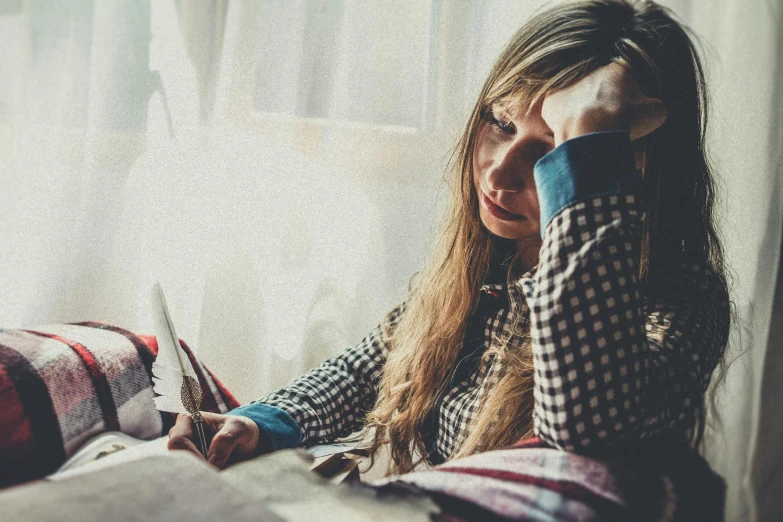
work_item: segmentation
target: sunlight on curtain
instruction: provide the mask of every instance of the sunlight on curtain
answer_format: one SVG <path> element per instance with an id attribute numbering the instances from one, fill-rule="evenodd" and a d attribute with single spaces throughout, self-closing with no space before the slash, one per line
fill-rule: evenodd
<path id="1" fill-rule="evenodd" d="M 27 327 L 49 322 L 100 320 L 143 333 L 149 328 L 146 301 L 149 284 L 158 278 L 165 287 L 179 332 L 243 402 L 259 396 L 360 340 L 405 294 L 407 281 L 423 264 L 447 188 L 440 182 L 453 146 L 493 60 L 512 33 L 544 2 L 509 0 L 460 1 L 260 0 L 151 1 L 147 0 L 0 0 L 0 239 L 1 327 Z M 729 483 L 728 520 L 764 520 L 764 512 L 753 513 L 757 485 L 769 484 L 782 446 L 755 445 L 764 363 L 772 299 L 783 221 L 780 158 L 779 50 L 781 10 L 774 2 L 759 1 L 753 10 L 739 0 L 718 3 L 667 0 L 667 4 L 706 41 L 708 71 L 714 98 L 709 148 L 722 181 L 722 226 L 729 262 L 736 275 L 734 296 L 746 334 L 734 340 L 729 359 L 751 348 L 732 365 L 722 394 L 723 432 L 712 435 L 708 458 Z"/>
<path id="2" fill-rule="evenodd" d="M 778 472 L 783 455 L 783 424 L 777 411 L 760 411 L 762 393 L 779 395 L 779 374 L 763 383 L 764 367 L 781 358 L 780 344 L 767 346 L 776 278 L 778 271 L 783 220 L 783 180 L 780 176 L 783 111 L 780 101 L 783 78 L 779 63 L 783 6 L 775 2 L 723 2 L 719 4 L 680 1 L 672 7 L 681 8 L 684 18 L 706 42 L 707 72 L 713 101 L 708 145 L 720 182 L 720 224 L 728 261 L 735 277 L 732 297 L 737 306 L 739 325 L 726 358 L 731 364 L 719 397 L 724 424 L 721 430 L 713 435 L 707 457 L 728 482 L 727 520 L 774 520 L 783 517 L 783 503 L 766 500 L 757 506 L 758 502 L 783 488 L 783 479 Z M 758 429 L 761 416 L 769 418 L 764 426 L 773 433 L 759 434 Z M 767 445 L 757 445 L 759 440 L 767 440 Z M 771 511 L 756 508 L 765 506 Z"/>

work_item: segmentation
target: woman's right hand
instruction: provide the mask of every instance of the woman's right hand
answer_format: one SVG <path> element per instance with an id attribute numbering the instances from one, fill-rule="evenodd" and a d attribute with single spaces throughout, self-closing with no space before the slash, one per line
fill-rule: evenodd
<path id="1" fill-rule="evenodd" d="M 214 434 L 208 448 L 207 461 L 219 469 L 224 467 L 229 460 L 233 463 L 254 457 L 260 438 L 260 431 L 258 425 L 249 418 L 238 415 L 230 415 L 202 412 L 204 423 L 205 432 Z M 197 436 L 194 431 L 191 415 L 187 413 L 179 413 L 176 422 L 169 432 L 168 450 L 187 450 L 203 458 L 197 446 Z"/>

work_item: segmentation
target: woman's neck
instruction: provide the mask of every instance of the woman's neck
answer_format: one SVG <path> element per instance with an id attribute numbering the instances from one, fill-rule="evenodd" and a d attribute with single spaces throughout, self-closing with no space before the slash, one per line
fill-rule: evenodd
<path id="1" fill-rule="evenodd" d="M 516 248 L 519 258 L 519 268 L 523 274 L 538 265 L 539 259 L 539 255 L 542 244 L 541 238 L 537 235 L 536 236 L 523 238 L 516 241 Z"/>

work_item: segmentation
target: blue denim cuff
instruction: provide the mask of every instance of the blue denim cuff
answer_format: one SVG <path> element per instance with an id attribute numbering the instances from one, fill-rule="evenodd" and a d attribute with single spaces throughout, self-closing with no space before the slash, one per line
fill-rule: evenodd
<path id="1" fill-rule="evenodd" d="M 534 176 L 539 200 L 542 238 L 547 227 L 554 217 L 566 207 L 578 201 L 609 194 L 636 194 L 641 186 L 641 174 L 636 170 L 630 137 L 627 131 L 607 131 L 586 134 L 567 140 L 540 159 L 534 167 Z"/>
<path id="2" fill-rule="evenodd" d="M 294 419 L 284 410 L 260 403 L 252 403 L 229 411 L 228 415 L 238 415 L 248 417 L 258 425 L 260 432 L 260 438 L 256 453 L 258 455 L 281 449 L 291 448 L 299 446 L 303 442 L 300 428 Z"/>

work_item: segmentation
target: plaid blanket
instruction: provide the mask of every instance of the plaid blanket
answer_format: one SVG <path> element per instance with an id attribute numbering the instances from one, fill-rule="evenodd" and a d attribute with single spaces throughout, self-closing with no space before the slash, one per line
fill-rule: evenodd
<path id="1" fill-rule="evenodd" d="M 400 483 L 423 490 L 440 505 L 444 512 L 441 520 L 449 522 L 507 520 L 522 521 L 664 521 L 722 521 L 726 485 L 696 452 L 685 448 L 657 460 L 625 458 L 611 461 L 594 459 L 547 446 L 536 436 L 509 448 L 478 454 L 422 471 L 414 472 L 376 482 L 377 486 L 392 486 Z"/>
<path id="2" fill-rule="evenodd" d="M 0 488 L 51 474 L 88 439 L 106 430 L 116 430 L 144 440 L 161 436 L 173 425 L 174 416 L 154 409 L 150 374 L 157 347 L 155 337 L 138 335 L 110 325 L 95 323 L 66 324 L 30 330 L 0 330 Z M 442 520 L 451 522 L 505 520 L 565 521 L 631 520 L 636 522 L 655 521 L 722 521 L 725 484 L 696 452 L 686 449 L 672 452 L 659 458 L 599 460 L 552 448 L 537 438 L 531 438 L 505 449 L 488 452 L 450 462 L 425 471 L 415 472 L 378 482 L 376 486 L 400 484 L 419 489 L 435 500 L 444 511 Z M 236 400 L 221 384 L 182 344 L 195 366 L 204 394 L 204 410 L 224 412 L 239 406 Z"/>
<path id="3" fill-rule="evenodd" d="M 151 367 L 157 353 L 157 342 L 154 336 L 137 335 L 117 327 L 100 323 L 85 323 L 54 325 L 31 330 L 0 330 L 0 474 L 0 488 L 51 474 L 87 440 L 104 431 L 119 431 L 140 439 L 153 439 L 166 433 L 174 423 L 175 415 L 155 410 L 152 390 Z M 237 400 L 193 355 L 184 342 L 183 347 L 194 365 L 204 394 L 202 410 L 224 413 L 238 406 Z"/>

